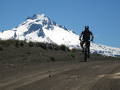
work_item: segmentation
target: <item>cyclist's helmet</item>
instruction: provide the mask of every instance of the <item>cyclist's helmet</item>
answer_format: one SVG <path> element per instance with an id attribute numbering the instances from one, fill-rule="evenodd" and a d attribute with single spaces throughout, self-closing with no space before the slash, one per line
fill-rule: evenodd
<path id="1" fill-rule="evenodd" d="M 85 30 L 89 30 L 89 26 L 85 26 Z"/>

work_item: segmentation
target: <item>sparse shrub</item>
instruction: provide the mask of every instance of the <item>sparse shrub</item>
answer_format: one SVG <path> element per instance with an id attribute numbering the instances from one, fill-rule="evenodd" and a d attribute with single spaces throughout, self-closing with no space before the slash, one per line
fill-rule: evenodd
<path id="1" fill-rule="evenodd" d="M 55 45 L 54 50 L 57 50 L 55 51 L 59 50 L 59 46 Z"/>
<path id="2" fill-rule="evenodd" d="M 53 44 L 49 44 L 47 43 L 46 45 L 48 49 L 54 49 L 54 45 Z"/>
<path id="3" fill-rule="evenodd" d="M 47 44 L 45 43 L 37 42 L 34 44 L 38 47 L 40 47 L 44 49 L 47 49 Z"/>
<path id="4" fill-rule="evenodd" d="M 15 47 L 19 47 L 19 42 L 20 41 L 16 40 L 15 45 Z"/>
<path id="5" fill-rule="evenodd" d="M 6 40 L 6 41 L 9 45 L 15 42 L 13 41 L 15 40 L 8 39 L 10 40 Z"/>
<path id="6" fill-rule="evenodd" d="M 59 50 L 59 46 L 57 44 L 45 43 L 37 42 L 34 44 L 38 47 L 40 47 L 44 49 Z"/>
<path id="7" fill-rule="evenodd" d="M 29 42 L 28 44 L 31 48 L 32 46 L 33 48 L 34 44 L 33 42 Z"/>
<path id="8" fill-rule="evenodd" d="M 57 44 L 53 44 L 53 49 L 55 50 L 59 50 L 59 46 Z"/>
<path id="9" fill-rule="evenodd" d="M 60 48 L 61 50 L 65 51 L 66 50 L 66 46 L 65 45 L 61 45 Z"/>
<path id="10" fill-rule="evenodd" d="M 11 44 L 7 41 L 9 40 L 0 40 L 0 45 L 7 47 Z"/>
<path id="11" fill-rule="evenodd" d="M 18 40 L 8 39 L 10 40 L 6 40 L 6 42 L 8 46 L 11 45 L 15 45 L 16 43 L 17 41 L 18 43 Z"/>
<path id="12" fill-rule="evenodd" d="M 74 52 L 78 51 L 74 48 L 70 51 Z"/>
<path id="13" fill-rule="evenodd" d="M 97 53 L 92 53 L 93 56 L 100 56 L 100 57 L 104 55 L 102 55 Z"/>
<path id="14" fill-rule="evenodd" d="M 40 43 L 40 47 L 44 49 L 47 49 L 47 47 L 45 43 Z"/>
<path id="15" fill-rule="evenodd" d="M 46 45 L 47 49 L 55 50 L 59 50 L 59 46 L 56 44 L 47 43 Z"/>
<path id="16" fill-rule="evenodd" d="M 61 45 L 60 48 L 62 51 L 69 51 L 69 48 L 64 45 Z"/>
<path id="17" fill-rule="evenodd" d="M 20 46 L 23 47 L 24 47 L 25 42 L 23 41 L 19 41 Z"/>
<path id="18" fill-rule="evenodd" d="M 53 63 L 55 60 L 55 58 L 51 56 L 50 59 Z"/>
<path id="19" fill-rule="evenodd" d="M 70 56 L 73 58 L 75 58 L 75 53 L 71 53 Z"/>
<path id="20" fill-rule="evenodd" d="M 15 40 L 0 40 L 0 45 L 7 47 L 11 45 L 15 45 L 13 46 L 18 47 L 20 46 L 23 47 L 24 46 L 26 42 L 25 41 Z"/>
<path id="21" fill-rule="evenodd" d="M 35 43 L 36 47 L 40 47 L 40 43 L 38 42 Z"/>
<path id="22" fill-rule="evenodd" d="M 0 47 L 0 51 L 3 51 L 3 47 L 1 45 Z"/>

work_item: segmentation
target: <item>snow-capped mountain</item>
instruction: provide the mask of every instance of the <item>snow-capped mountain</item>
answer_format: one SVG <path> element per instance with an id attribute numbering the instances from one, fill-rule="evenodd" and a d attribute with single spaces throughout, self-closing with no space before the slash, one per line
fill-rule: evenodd
<path id="1" fill-rule="evenodd" d="M 24 22 L 15 28 L 11 29 L 12 30 L 7 30 L 3 32 L 0 32 L 0 39 L 5 40 L 10 39 L 14 39 L 30 41 L 37 42 L 42 42 L 55 43 L 59 45 L 63 44 L 71 48 L 80 48 L 79 42 L 80 43 L 79 39 L 79 35 L 76 34 L 69 30 L 65 27 L 58 24 L 57 24 L 44 14 L 34 14 L 36 15 L 32 15 L 34 16 L 32 17 L 27 18 Z M 102 45 L 97 45 L 99 44 L 92 43 L 91 46 L 91 52 L 94 52 L 109 56 L 115 56 L 120 55 L 120 48 L 115 48 Z"/>
<path id="2" fill-rule="evenodd" d="M 62 26 L 57 24 L 48 17 L 43 14 L 36 14 L 38 15 L 33 15 L 33 17 L 26 18 L 28 19 L 25 21 L 17 27 L 12 29 L 13 30 L 7 30 L 0 34 L 0 38 L 5 40 L 10 39 L 15 39 L 24 40 L 36 42 L 36 41 L 39 42 L 44 42 L 55 43 L 59 45 L 64 44 L 68 46 L 69 45 L 74 45 L 78 44 L 79 40 L 78 41 L 78 36 L 65 28 L 65 27 Z"/>

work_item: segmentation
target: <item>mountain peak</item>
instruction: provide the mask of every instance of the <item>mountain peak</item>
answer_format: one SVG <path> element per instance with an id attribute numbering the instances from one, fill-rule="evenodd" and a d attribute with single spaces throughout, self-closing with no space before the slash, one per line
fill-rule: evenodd
<path id="1" fill-rule="evenodd" d="M 32 18 L 33 19 L 50 19 L 44 14 L 34 14 Z"/>
<path id="2" fill-rule="evenodd" d="M 44 14 L 35 14 L 31 17 L 28 17 L 27 20 L 32 19 L 34 21 L 41 23 L 45 25 L 56 25 L 56 22 L 52 21 L 49 17 Z"/>

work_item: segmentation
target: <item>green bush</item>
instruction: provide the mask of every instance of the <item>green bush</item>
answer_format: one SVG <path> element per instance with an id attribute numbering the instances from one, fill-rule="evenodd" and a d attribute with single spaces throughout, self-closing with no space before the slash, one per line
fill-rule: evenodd
<path id="1" fill-rule="evenodd" d="M 70 51 L 69 48 L 64 45 L 60 45 L 60 49 L 63 51 Z"/>
<path id="2" fill-rule="evenodd" d="M 73 58 L 75 58 L 75 53 L 71 53 L 70 56 Z"/>
<path id="3" fill-rule="evenodd" d="M 74 48 L 70 51 L 74 52 L 78 51 Z"/>

